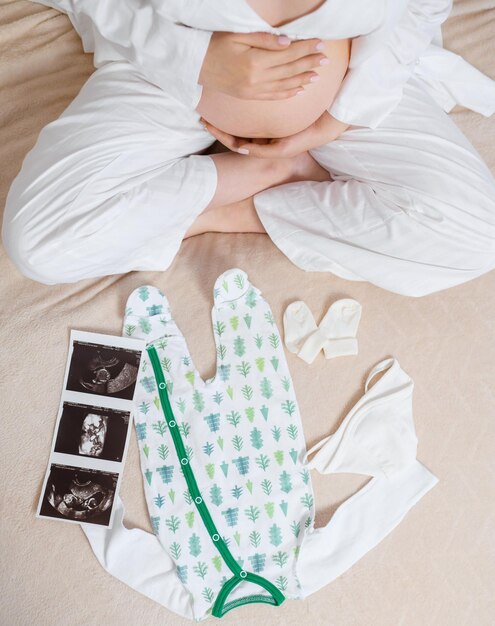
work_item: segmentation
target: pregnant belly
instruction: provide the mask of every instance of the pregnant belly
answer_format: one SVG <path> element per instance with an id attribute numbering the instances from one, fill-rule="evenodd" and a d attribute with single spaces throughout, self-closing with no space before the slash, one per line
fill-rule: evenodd
<path id="1" fill-rule="evenodd" d="M 276 138 L 294 134 L 310 126 L 332 103 L 339 89 L 348 67 L 350 51 L 350 39 L 325 41 L 325 53 L 331 62 L 314 70 L 320 75 L 320 81 L 305 85 L 305 93 L 284 100 L 268 101 L 240 99 L 204 88 L 197 110 L 208 122 L 227 133 L 240 137 L 253 138 Z"/>

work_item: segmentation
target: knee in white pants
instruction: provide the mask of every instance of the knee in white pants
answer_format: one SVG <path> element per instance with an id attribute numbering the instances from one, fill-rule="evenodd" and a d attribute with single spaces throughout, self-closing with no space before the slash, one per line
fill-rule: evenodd
<path id="1" fill-rule="evenodd" d="M 23 239 L 22 233 L 17 229 L 12 227 L 12 225 L 4 223 L 2 231 L 2 240 L 8 256 L 20 273 L 33 280 L 46 284 L 54 284 L 58 281 L 48 273 L 44 272 L 43 268 L 32 262 L 31 251 L 26 249 Z"/>
<path id="2" fill-rule="evenodd" d="M 31 232 L 29 221 L 19 218 L 22 214 L 22 207 L 14 213 L 7 204 L 5 211 L 5 215 L 2 228 L 2 241 L 7 254 L 20 273 L 29 278 L 38 282 L 49 285 L 65 282 L 71 282 L 64 271 L 62 258 L 54 250 L 54 236 L 45 237 L 45 241 L 49 238 L 49 242 L 44 243 L 42 239 Z M 13 217 L 9 217 L 12 212 Z"/>

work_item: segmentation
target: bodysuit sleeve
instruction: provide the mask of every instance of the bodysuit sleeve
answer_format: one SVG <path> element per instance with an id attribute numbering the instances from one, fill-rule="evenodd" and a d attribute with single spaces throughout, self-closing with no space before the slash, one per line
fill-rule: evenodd
<path id="1" fill-rule="evenodd" d="M 111 529 L 95 525 L 85 524 L 81 525 L 95 555 L 104 569 L 122 582 L 177 614 L 188 619 L 194 619 L 192 599 L 191 595 L 180 581 L 176 574 L 175 564 L 163 548 L 155 535 L 138 528 L 128 529 L 123 522 L 125 511 L 121 498 L 117 495 L 114 507 L 114 521 Z"/>
<path id="2" fill-rule="evenodd" d="M 326 525 L 315 529 L 306 534 L 298 562 L 298 573 L 303 598 L 314 592 L 342 574 L 385 538 L 401 521 L 412 507 L 439 481 L 417 458 L 417 439 L 414 425 L 412 401 L 413 381 L 393 358 L 381 362 L 372 369 L 365 385 L 365 393 L 347 415 L 336 432 L 315 445 L 306 455 L 317 453 L 308 464 L 308 469 L 315 469 L 324 474 L 335 473 L 353 473 L 372 476 L 371 480 L 361 489 L 339 506 Z M 376 376 L 383 372 L 383 377 L 376 382 Z"/>
<path id="3" fill-rule="evenodd" d="M 85 52 L 94 53 L 94 65 L 98 67 L 109 61 L 127 60 L 148 80 L 161 88 L 188 107 L 196 108 L 203 88 L 197 83 L 212 32 L 188 27 L 174 22 L 166 17 L 155 2 L 143 3 L 136 0 L 120 0 L 118 4 L 96 0 L 41 0 L 41 3 L 66 13 L 82 40 Z"/>
<path id="4" fill-rule="evenodd" d="M 451 12 L 452 0 L 391 0 L 386 2 L 387 7 L 382 25 L 378 30 L 353 40 L 351 56 L 349 68 L 340 90 L 328 111 L 337 119 L 347 124 L 375 128 L 394 109 L 401 99 L 404 86 L 414 71 L 419 57 L 433 41 L 437 43 L 441 42 L 441 25 Z"/>

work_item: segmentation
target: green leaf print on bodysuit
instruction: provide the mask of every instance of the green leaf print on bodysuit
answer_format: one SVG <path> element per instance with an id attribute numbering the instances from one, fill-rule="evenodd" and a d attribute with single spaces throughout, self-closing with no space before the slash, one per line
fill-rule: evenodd
<path id="1" fill-rule="evenodd" d="M 237 336 L 234 341 L 234 354 L 239 357 L 241 357 L 245 354 L 246 350 L 245 343 L 244 339 L 240 336 Z"/>
<path id="2" fill-rule="evenodd" d="M 271 398 L 273 394 L 273 390 L 272 385 L 268 378 L 264 377 L 261 381 L 260 385 L 261 393 L 261 394 L 264 398 L 269 399 Z"/>
<path id="3" fill-rule="evenodd" d="M 297 549 L 313 517 L 311 484 L 302 464 L 302 431 L 292 383 L 274 317 L 259 291 L 249 284 L 245 272 L 226 272 L 215 285 L 215 305 L 211 315 L 217 362 L 215 377 L 204 382 L 194 364 L 185 341 L 171 316 L 170 308 L 162 293 L 152 287 L 147 287 L 147 301 L 141 305 L 139 296 L 129 303 L 129 317 L 124 324 L 152 345 L 173 412 L 174 430 L 163 420 L 164 387 L 159 392 L 155 370 L 146 359 L 138 382 L 136 427 L 146 485 L 152 495 L 148 498 L 154 530 L 176 563 L 177 575 L 192 595 L 197 616 L 219 615 L 212 610 L 223 587 L 231 578 L 230 568 L 206 532 L 206 526 L 195 501 L 184 484 L 184 464 L 196 475 L 203 502 L 238 567 L 262 576 L 290 597 L 298 592 L 297 581 L 293 573 Z M 174 444 L 171 430 L 177 431 L 183 442 L 180 458 Z M 255 601 L 263 591 L 252 586 L 242 591 Z"/>
<path id="4" fill-rule="evenodd" d="M 165 501 L 165 497 L 159 494 L 154 498 L 154 502 L 157 507 L 160 508 L 164 505 Z"/>

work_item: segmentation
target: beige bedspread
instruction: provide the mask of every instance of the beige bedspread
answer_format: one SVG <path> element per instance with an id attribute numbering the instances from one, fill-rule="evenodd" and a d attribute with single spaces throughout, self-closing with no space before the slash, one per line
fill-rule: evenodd
<path id="1" fill-rule="evenodd" d="M 294 267 L 265 236 L 207 234 L 187 240 L 168 272 L 130 274 L 56 287 L 42 286 L 20 276 L 0 249 L 1 295 L 1 473 L 2 511 L 0 516 L 1 578 L 0 623 L 6 625 L 101 626 L 182 624 L 186 622 L 112 578 L 99 566 L 78 526 L 35 519 L 34 514 L 50 448 L 63 377 L 70 327 L 119 335 L 125 299 L 134 287 L 148 282 L 165 289 L 203 375 L 212 376 L 215 358 L 209 315 L 213 282 L 220 272 L 235 265 L 245 269 L 270 302 L 279 325 L 284 307 L 294 299 L 305 299 L 319 319 L 332 301 L 343 296 L 355 297 L 363 304 L 359 356 L 325 362 L 321 356 L 311 368 L 290 354 L 289 361 L 298 394 L 309 445 L 333 429 L 361 394 L 366 371 L 382 358 L 394 354 L 416 382 L 414 404 L 420 458 L 441 480 L 386 540 L 330 586 L 303 602 L 286 602 L 280 609 L 259 605 L 244 606 L 222 619 L 227 624 L 367 626 L 488 626 L 495 622 L 494 584 L 495 320 L 495 273 L 442 293 L 419 299 L 396 296 L 367 284 L 346 282 L 328 274 L 305 273 Z M 63 14 L 28 2 L 0 0 L 0 208 L 10 184 L 42 126 L 60 115 L 93 69 L 91 56 L 83 54 L 78 38 Z M 488 73 L 495 71 L 495 12 L 492 0 L 459 0 L 444 30 L 446 45 Z M 121 491 L 127 507 L 126 525 L 150 529 L 142 493 L 136 442 L 133 434 Z M 325 524 L 338 504 L 363 481 L 349 476 L 314 477 L 318 508 L 317 525 Z M 495 122 L 463 110 L 452 115 L 495 172 Z"/>

